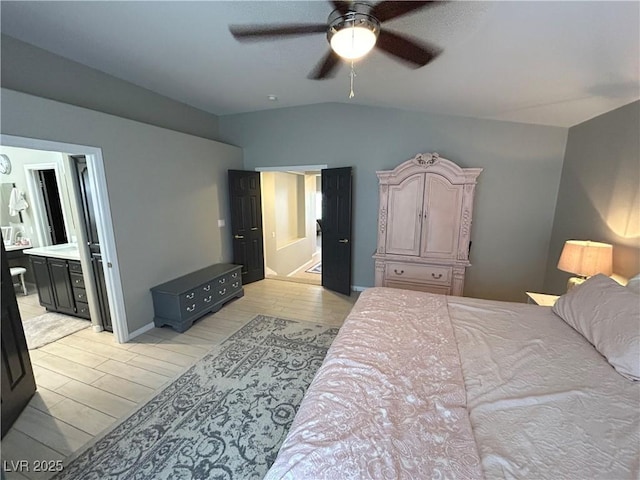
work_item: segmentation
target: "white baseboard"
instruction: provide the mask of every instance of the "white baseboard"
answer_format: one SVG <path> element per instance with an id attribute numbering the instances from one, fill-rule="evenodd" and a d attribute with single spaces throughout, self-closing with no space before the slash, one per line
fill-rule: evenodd
<path id="1" fill-rule="evenodd" d="M 352 291 L 362 292 L 363 291 L 372 287 L 368 287 L 352 285 Z"/>
<path id="2" fill-rule="evenodd" d="M 155 326 L 154 322 L 151 322 L 146 325 L 128 334 L 126 342 L 127 341 L 131 340 L 134 338 L 154 328 L 155 328 Z"/>

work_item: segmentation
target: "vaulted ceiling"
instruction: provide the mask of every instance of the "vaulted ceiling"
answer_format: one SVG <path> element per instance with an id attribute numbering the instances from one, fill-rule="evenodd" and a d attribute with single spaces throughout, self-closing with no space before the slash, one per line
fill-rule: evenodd
<path id="1" fill-rule="evenodd" d="M 343 64 L 335 78 L 321 81 L 307 79 L 307 75 L 329 48 L 324 33 L 256 43 L 238 43 L 229 32 L 228 24 L 324 23 L 333 7 L 326 1 L 235 1 L 45 2 L 1 1 L 1 32 L 192 106 L 219 115 L 328 102 L 339 102 L 568 127 L 640 98 L 640 3 L 603 1 L 533 2 L 449 2 L 386 22 L 384 27 L 440 46 L 445 52 L 428 66 L 413 70 L 377 50 L 356 63 L 355 98 L 349 99 L 349 67 Z M 269 95 L 278 96 L 276 101 L 268 100 Z"/>

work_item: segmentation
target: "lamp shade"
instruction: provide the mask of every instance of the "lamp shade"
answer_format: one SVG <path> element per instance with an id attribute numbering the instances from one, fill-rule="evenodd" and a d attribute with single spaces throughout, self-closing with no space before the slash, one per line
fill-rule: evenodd
<path id="1" fill-rule="evenodd" d="M 563 271 L 587 277 L 601 273 L 607 275 L 612 275 L 612 245 L 603 243 L 589 241 L 575 240 L 569 240 L 565 242 L 557 267 L 557 268 Z"/>
<path id="2" fill-rule="evenodd" d="M 330 44 L 332 49 L 340 56 L 346 59 L 357 59 L 362 57 L 368 53 L 375 45 L 377 38 L 375 32 L 368 28 L 357 26 L 351 26 L 338 31 L 331 37 Z"/>

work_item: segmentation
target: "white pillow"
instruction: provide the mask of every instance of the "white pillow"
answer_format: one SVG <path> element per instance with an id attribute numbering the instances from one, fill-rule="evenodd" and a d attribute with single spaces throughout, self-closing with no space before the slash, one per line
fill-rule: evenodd
<path id="1" fill-rule="evenodd" d="M 629 280 L 626 286 L 626 287 L 632 291 L 637 294 L 640 294 L 640 273 L 629 279 Z"/>
<path id="2" fill-rule="evenodd" d="M 588 340 L 620 374 L 632 380 L 640 380 L 640 295 L 625 287 L 605 275 L 599 274 L 588 279 L 583 283 L 574 287 L 566 294 L 560 297 L 553 307 L 553 311 Z"/>

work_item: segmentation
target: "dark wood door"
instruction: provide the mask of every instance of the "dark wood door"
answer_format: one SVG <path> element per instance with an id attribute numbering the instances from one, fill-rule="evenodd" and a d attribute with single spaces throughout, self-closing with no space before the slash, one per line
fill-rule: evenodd
<path id="1" fill-rule="evenodd" d="M 321 173 L 322 208 L 322 285 L 331 290 L 347 295 L 351 295 L 351 237 L 352 173 L 352 167 L 344 167 L 332 169 L 323 169 Z"/>
<path id="2" fill-rule="evenodd" d="M 39 303 L 46 308 L 51 309 L 55 309 L 55 298 L 52 286 L 47 258 L 43 257 L 31 256 L 30 261 L 39 297 Z"/>
<path id="3" fill-rule="evenodd" d="M 55 296 L 56 310 L 64 313 L 75 314 L 75 302 L 73 290 L 67 261 L 61 259 L 49 258 L 47 262 L 48 264 L 53 290 Z"/>
<path id="4" fill-rule="evenodd" d="M 75 162 L 76 166 L 78 180 L 81 192 L 84 226 L 88 241 L 88 246 L 91 257 L 91 267 L 94 286 L 97 297 L 98 305 L 99 322 L 104 329 L 108 331 L 113 331 L 109 307 L 109 303 L 106 286 L 103 263 L 95 213 L 93 207 L 93 192 L 89 178 L 89 174 L 85 156 L 72 156 Z"/>
<path id="5" fill-rule="evenodd" d="M 68 242 L 64 222 L 62 205 L 60 199 L 60 194 L 58 188 L 55 169 L 38 170 L 39 182 L 48 222 L 49 226 L 49 232 L 52 244 L 63 244 Z"/>
<path id="6" fill-rule="evenodd" d="M 28 351 L 25 336 L 9 270 L 4 243 L 0 241 L 1 247 L 1 365 L 1 434 L 3 438 L 36 391 L 36 385 Z"/>
<path id="7" fill-rule="evenodd" d="M 92 253 L 92 257 L 93 269 L 95 273 L 96 284 L 98 297 L 102 299 L 99 303 L 101 322 L 104 329 L 108 331 L 113 331 L 109 309 L 106 299 L 107 299 L 107 295 L 103 264 L 102 255 L 98 253 Z"/>
<path id="8" fill-rule="evenodd" d="M 228 174 L 231 217 L 231 231 L 233 238 L 233 264 L 242 265 L 242 283 L 246 284 L 263 279 L 264 275 L 263 230 L 262 222 L 260 172 L 229 170 Z"/>

